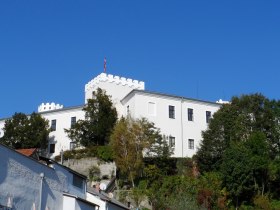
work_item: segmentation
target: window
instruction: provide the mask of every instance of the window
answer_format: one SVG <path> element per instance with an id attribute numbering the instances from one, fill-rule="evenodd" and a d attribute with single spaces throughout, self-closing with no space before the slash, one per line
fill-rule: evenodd
<path id="1" fill-rule="evenodd" d="M 73 174 L 73 186 L 75 186 L 81 189 L 83 189 L 83 185 L 84 181 L 83 178 L 75 174 Z"/>
<path id="2" fill-rule="evenodd" d="M 50 144 L 49 147 L 49 153 L 55 153 L 55 144 Z"/>
<path id="3" fill-rule="evenodd" d="M 152 116 L 155 116 L 156 114 L 156 110 L 155 103 L 153 102 L 148 102 L 148 114 Z"/>
<path id="4" fill-rule="evenodd" d="M 194 148 L 194 139 L 188 139 L 188 148 L 193 150 Z"/>
<path id="5" fill-rule="evenodd" d="M 56 131 L 56 120 L 52 120 L 51 123 L 51 131 Z"/>
<path id="6" fill-rule="evenodd" d="M 206 123 L 209 123 L 211 118 L 211 112 L 210 111 L 206 111 Z"/>
<path id="7" fill-rule="evenodd" d="M 171 136 L 169 136 L 169 146 L 171 147 L 175 147 L 175 137 Z"/>
<path id="8" fill-rule="evenodd" d="M 76 123 L 76 117 L 71 117 L 71 129 Z"/>
<path id="9" fill-rule="evenodd" d="M 175 119 L 175 107 L 170 105 L 169 106 L 169 118 L 174 119 Z"/>
<path id="10" fill-rule="evenodd" d="M 189 108 L 188 109 L 188 121 L 193 121 L 193 109 Z"/>

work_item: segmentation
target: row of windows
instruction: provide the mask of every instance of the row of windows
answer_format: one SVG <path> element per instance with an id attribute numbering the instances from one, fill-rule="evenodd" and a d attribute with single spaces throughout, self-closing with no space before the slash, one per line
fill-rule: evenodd
<path id="1" fill-rule="evenodd" d="M 57 121 L 58 120 L 54 119 L 52 120 L 51 121 L 51 131 L 56 131 L 56 127 Z M 75 125 L 76 121 L 76 117 L 71 117 L 71 127 L 73 127 Z"/>
<path id="2" fill-rule="evenodd" d="M 169 136 L 168 139 L 169 147 L 175 147 L 175 137 L 171 136 Z M 194 139 L 188 139 L 188 149 L 194 150 Z"/>
<path id="3" fill-rule="evenodd" d="M 175 119 L 175 106 L 169 105 L 169 118 L 174 119 Z M 188 121 L 194 121 L 194 114 L 193 109 L 189 108 L 188 109 Z M 211 118 L 211 111 L 206 111 L 206 123 L 209 123 Z"/>

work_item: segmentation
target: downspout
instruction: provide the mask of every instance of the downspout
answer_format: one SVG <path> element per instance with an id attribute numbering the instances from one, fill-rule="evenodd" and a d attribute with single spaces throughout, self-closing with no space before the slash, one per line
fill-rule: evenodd
<path id="1" fill-rule="evenodd" d="M 183 100 L 183 96 L 181 99 L 181 135 L 182 149 L 182 159 L 183 157 L 183 151 L 184 151 L 183 147 L 184 143 L 183 134 L 183 112 L 182 108 Z"/>
<path id="2" fill-rule="evenodd" d="M 43 187 L 44 173 L 40 173 L 41 182 L 40 185 L 39 200 L 39 210 L 42 210 L 42 197 Z"/>

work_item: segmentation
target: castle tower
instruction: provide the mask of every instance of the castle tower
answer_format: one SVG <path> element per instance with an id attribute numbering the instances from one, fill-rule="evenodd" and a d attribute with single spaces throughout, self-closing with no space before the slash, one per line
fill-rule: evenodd
<path id="1" fill-rule="evenodd" d="M 102 73 L 100 74 L 85 85 L 85 103 L 87 103 L 87 100 L 93 98 L 93 91 L 96 91 L 98 87 L 104 90 L 105 90 L 107 95 L 110 95 L 113 102 L 119 114 L 122 113 L 120 102 L 124 97 L 125 96 L 134 89 L 143 90 L 145 89 L 145 85 L 144 82 L 127 78 L 116 76 L 111 75 L 111 74 Z"/>

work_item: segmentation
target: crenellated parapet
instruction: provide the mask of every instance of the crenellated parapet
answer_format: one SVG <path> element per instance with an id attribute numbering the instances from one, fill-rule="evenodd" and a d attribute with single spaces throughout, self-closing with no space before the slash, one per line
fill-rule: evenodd
<path id="1" fill-rule="evenodd" d="M 53 101 L 52 103 L 43 103 L 39 106 L 38 107 L 38 111 L 39 113 L 42 112 L 54 110 L 61 109 L 63 108 L 63 105 L 57 104 L 56 105 Z"/>
<path id="2" fill-rule="evenodd" d="M 116 76 L 111 75 L 111 74 L 102 73 L 96 77 L 89 82 L 85 85 L 85 92 L 90 91 L 88 90 L 94 89 L 101 83 L 112 83 L 119 86 L 127 86 L 131 88 L 131 89 L 135 89 L 144 90 L 145 88 L 145 84 L 143 81 L 133 80 L 129 78 L 127 78 Z"/>

